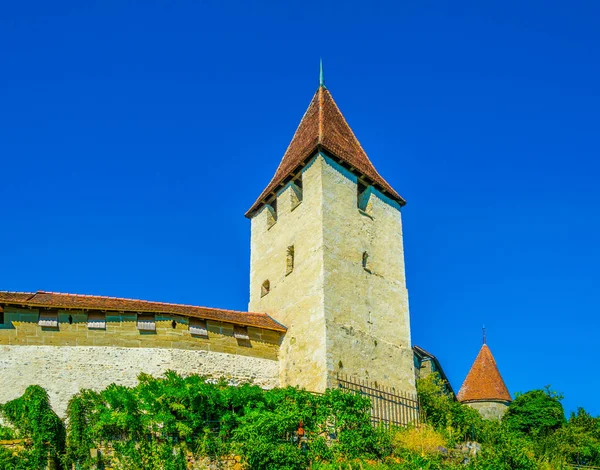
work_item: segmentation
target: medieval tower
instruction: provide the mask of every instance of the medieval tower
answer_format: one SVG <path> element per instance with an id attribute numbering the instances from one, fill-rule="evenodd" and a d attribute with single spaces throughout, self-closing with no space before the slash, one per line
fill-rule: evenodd
<path id="1" fill-rule="evenodd" d="M 288 328 L 279 349 L 280 385 L 299 386 L 315 392 L 334 385 L 336 374 L 340 373 L 410 392 L 416 390 L 411 346 L 408 298 L 405 279 L 401 210 L 406 201 L 378 174 L 321 79 L 321 83 L 301 121 L 271 181 L 246 214 L 251 220 L 251 261 L 249 310 L 267 313 Z"/>
<path id="2" fill-rule="evenodd" d="M 511 396 L 500 373 L 495 360 L 489 348 L 486 343 L 484 333 L 484 342 L 456 398 L 460 402 L 469 406 L 477 410 L 483 418 L 490 419 L 501 419 L 512 400 Z"/>

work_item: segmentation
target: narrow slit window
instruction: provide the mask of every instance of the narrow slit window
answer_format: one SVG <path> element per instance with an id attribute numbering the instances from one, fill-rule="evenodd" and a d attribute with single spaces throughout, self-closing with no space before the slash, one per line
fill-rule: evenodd
<path id="1" fill-rule="evenodd" d="M 89 312 L 87 322 L 88 329 L 102 330 L 106 329 L 106 314 L 102 312 Z"/>
<path id="2" fill-rule="evenodd" d="M 365 250 L 362 255 L 362 266 L 366 271 L 370 271 L 369 255 Z"/>
<path id="3" fill-rule="evenodd" d="M 262 285 L 261 288 L 261 297 L 263 297 L 269 293 L 270 291 L 270 282 L 269 280 L 265 280 Z"/>
<path id="4" fill-rule="evenodd" d="M 195 337 L 208 338 L 208 333 L 207 324 L 206 320 L 194 318 L 191 318 L 189 325 L 190 334 Z"/>
<path id="5" fill-rule="evenodd" d="M 248 329 L 246 326 L 242 326 L 234 325 L 234 337 L 239 340 L 244 340 L 248 341 L 250 339 L 249 336 Z"/>
<path id="6" fill-rule="evenodd" d="M 39 312 L 39 316 L 38 323 L 40 327 L 47 328 L 58 328 L 58 311 L 54 310 L 42 310 Z"/>
<path id="7" fill-rule="evenodd" d="M 288 275 L 293 272 L 294 268 L 294 254 L 295 256 L 294 246 L 292 245 L 293 246 L 288 246 L 287 250 L 286 261 L 286 275 Z"/>
<path id="8" fill-rule="evenodd" d="M 154 314 L 138 314 L 137 325 L 138 330 L 143 331 L 156 331 L 156 327 L 155 316 Z"/>

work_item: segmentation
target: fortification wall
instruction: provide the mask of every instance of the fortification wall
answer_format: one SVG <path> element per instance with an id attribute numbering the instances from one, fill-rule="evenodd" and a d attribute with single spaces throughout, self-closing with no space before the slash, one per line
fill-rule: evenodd
<path id="1" fill-rule="evenodd" d="M 136 385 L 138 374 L 144 372 L 158 377 L 169 369 L 185 375 L 194 374 L 230 379 L 233 383 L 250 381 L 265 388 L 279 386 L 279 368 L 277 358 L 281 338 L 279 333 L 252 327 L 248 328 L 249 340 L 235 339 L 233 324 L 207 321 L 208 337 L 195 337 L 190 334 L 188 318 L 156 315 L 156 332 L 138 331 L 135 314 L 107 314 L 105 330 L 88 329 L 86 313 L 74 311 L 59 311 L 59 326 L 55 329 L 42 328 L 37 324 L 38 310 L 5 307 L 5 322 L 0 328 L 0 375 L 2 382 L 0 389 L 0 404 L 21 395 L 27 386 L 37 384 L 48 390 L 54 410 L 62 416 L 65 412 L 69 397 L 83 388 L 99 390 L 112 383 L 129 386 Z"/>
<path id="2" fill-rule="evenodd" d="M 137 382 L 137 375 L 142 372 L 156 376 L 160 376 L 170 369 L 184 375 L 196 374 L 230 379 L 234 383 L 251 381 L 262 387 L 271 388 L 279 385 L 277 361 L 261 358 L 206 351 L 157 348 L 135 348 L 96 346 L 22 346 L 4 345 L 0 347 L 0 368 L 2 376 L 2 385 L 0 389 L 0 403 L 19 397 L 29 385 L 36 384 L 45 388 L 49 393 L 53 409 L 61 416 L 64 416 L 69 398 L 83 388 L 100 390 L 112 383 L 127 386 L 134 386 Z"/>

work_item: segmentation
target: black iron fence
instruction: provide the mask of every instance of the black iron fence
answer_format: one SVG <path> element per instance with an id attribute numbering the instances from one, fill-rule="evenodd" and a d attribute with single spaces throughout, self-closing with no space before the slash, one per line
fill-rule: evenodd
<path id="1" fill-rule="evenodd" d="M 339 388 L 357 393 L 367 397 L 371 400 L 371 419 L 374 425 L 382 423 L 388 425 L 405 426 L 409 424 L 419 424 L 421 420 L 420 406 L 419 401 L 417 396 L 406 392 L 398 391 L 393 388 L 381 386 L 374 382 L 370 382 L 345 375 L 338 374 L 336 378 L 338 383 Z"/>

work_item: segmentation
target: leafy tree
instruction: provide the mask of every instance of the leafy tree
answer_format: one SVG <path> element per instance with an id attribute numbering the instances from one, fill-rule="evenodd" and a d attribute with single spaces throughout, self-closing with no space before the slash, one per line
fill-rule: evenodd
<path id="1" fill-rule="evenodd" d="M 518 394 L 515 399 L 509 406 L 503 418 L 503 420 L 509 428 L 532 437 L 543 437 L 560 428 L 565 422 L 564 410 L 561 403 L 563 397 L 547 388 L 544 390 L 535 390 L 522 394 Z"/>
<path id="2" fill-rule="evenodd" d="M 566 425 L 559 429 L 547 440 L 546 453 L 550 459 L 555 460 L 563 461 L 569 464 L 593 466 L 600 466 L 600 418 L 595 418 L 589 415 L 583 408 L 579 408 L 576 413 L 572 413 Z"/>

